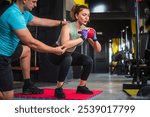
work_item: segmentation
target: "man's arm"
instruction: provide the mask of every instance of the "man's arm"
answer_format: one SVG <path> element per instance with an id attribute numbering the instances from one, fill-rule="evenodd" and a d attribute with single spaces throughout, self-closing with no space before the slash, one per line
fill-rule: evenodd
<path id="1" fill-rule="evenodd" d="M 28 23 L 29 26 L 38 26 L 51 27 L 62 25 L 66 24 L 67 22 L 68 21 L 56 20 L 44 18 L 40 18 L 35 16 L 34 17 L 31 22 Z"/>
<path id="2" fill-rule="evenodd" d="M 33 38 L 31 34 L 27 28 L 24 29 L 18 30 L 15 31 L 15 32 L 17 36 L 18 36 L 21 41 L 22 42 L 28 46 L 36 51 L 40 52 L 49 53 L 53 53 L 59 55 L 63 54 L 65 51 L 67 49 L 62 46 L 54 48 L 55 47 L 51 47 L 41 42 L 34 38 Z"/>

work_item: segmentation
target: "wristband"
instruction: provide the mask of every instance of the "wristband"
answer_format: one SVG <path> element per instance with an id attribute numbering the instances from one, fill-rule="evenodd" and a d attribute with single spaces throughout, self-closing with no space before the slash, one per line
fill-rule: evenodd
<path id="1" fill-rule="evenodd" d="M 93 41 L 96 42 L 97 41 L 96 30 L 94 33 Z"/>
<path id="2" fill-rule="evenodd" d="M 62 22 L 61 20 L 59 26 L 62 26 Z"/>
<path id="3" fill-rule="evenodd" d="M 93 42 L 99 41 L 97 39 L 92 41 L 95 41 Z"/>

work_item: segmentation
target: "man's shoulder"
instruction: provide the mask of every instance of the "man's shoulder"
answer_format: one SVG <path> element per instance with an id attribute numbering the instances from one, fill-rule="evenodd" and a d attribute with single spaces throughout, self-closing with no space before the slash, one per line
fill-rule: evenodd
<path id="1" fill-rule="evenodd" d="M 13 5 L 12 5 L 5 11 L 8 13 L 15 13 L 19 12 L 18 8 L 17 8 Z"/>
<path id="2" fill-rule="evenodd" d="M 16 8 L 12 5 L 13 6 L 11 6 L 3 13 L 2 18 L 7 19 L 14 17 L 16 17 L 16 18 L 21 16 L 21 12 Z"/>

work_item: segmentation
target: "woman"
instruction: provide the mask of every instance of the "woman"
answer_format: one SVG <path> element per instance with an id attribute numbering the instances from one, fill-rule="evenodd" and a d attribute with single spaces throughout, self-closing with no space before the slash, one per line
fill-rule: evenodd
<path id="1" fill-rule="evenodd" d="M 85 26 L 89 21 L 90 12 L 88 8 L 86 6 L 82 5 L 75 5 L 71 10 L 70 14 L 72 19 L 75 21 L 70 23 L 69 23 L 63 26 L 62 29 L 61 34 L 57 42 L 56 41 L 56 45 L 62 45 L 67 48 L 66 52 L 63 55 L 59 56 L 58 56 L 54 54 L 49 54 L 49 58 L 52 63 L 59 66 L 60 67 L 57 81 L 57 87 L 55 90 L 55 97 L 60 98 L 65 98 L 65 94 L 64 94 L 62 86 L 63 86 L 65 78 L 66 78 L 70 66 L 78 65 L 79 66 L 83 66 L 80 82 L 78 87 L 76 93 L 89 94 L 93 94 L 93 92 L 86 87 L 86 83 L 89 75 L 91 71 L 93 62 L 91 58 L 87 56 L 77 52 L 75 50 L 77 46 L 82 45 L 83 42 L 87 40 L 97 52 L 100 52 L 101 50 L 101 46 L 96 37 L 96 31 L 94 34 L 94 38 L 92 39 L 87 39 L 88 35 L 88 30 L 90 29 Z"/>

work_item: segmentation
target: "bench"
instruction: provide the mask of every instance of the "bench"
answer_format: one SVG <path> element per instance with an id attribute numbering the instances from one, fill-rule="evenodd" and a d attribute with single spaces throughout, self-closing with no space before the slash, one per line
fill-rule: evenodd
<path id="1" fill-rule="evenodd" d="M 22 70 L 20 66 L 12 66 L 12 68 L 14 76 L 15 79 L 13 80 L 17 81 L 24 80 L 21 78 L 23 78 L 22 74 Z M 31 73 L 31 77 L 33 81 L 38 81 L 38 75 L 39 67 L 35 66 L 37 67 L 33 66 L 35 67 L 32 66 L 30 69 Z"/>
<path id="2" fill-rule="evenodd" d="M 20 66 L 12 66 L 12 70 L 22 70 Z M 31 67 L 30 70 L 33 71 L 38 71 L 39 69 L 39 67 Z"/>

